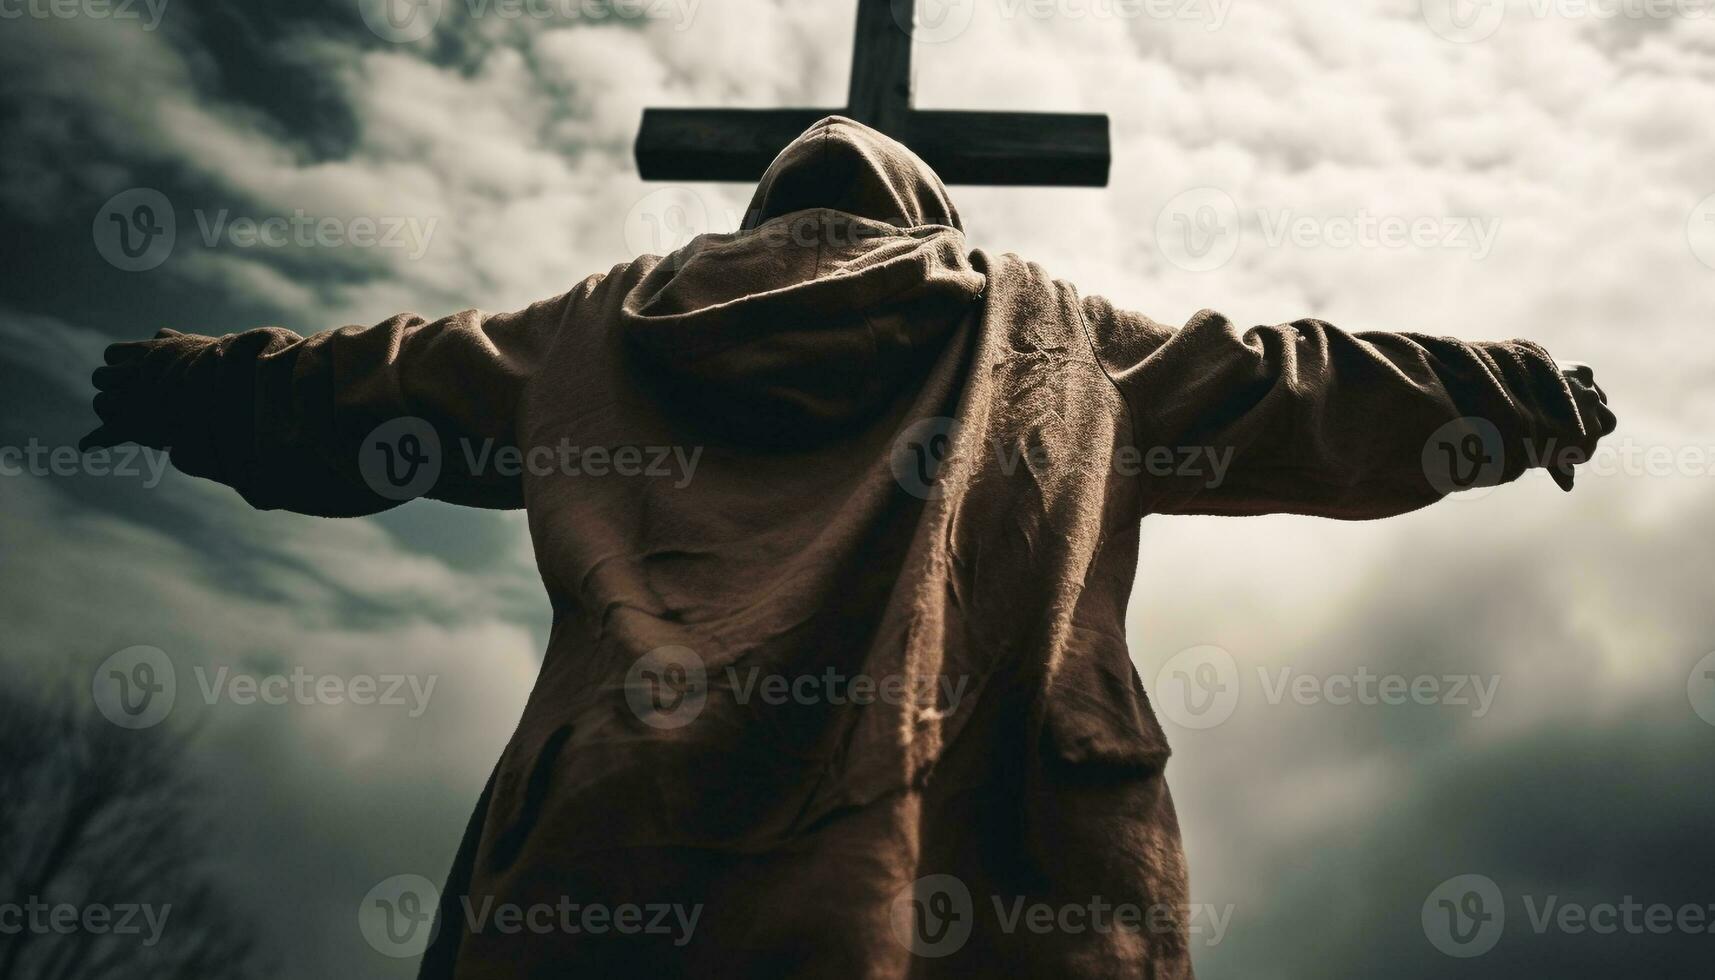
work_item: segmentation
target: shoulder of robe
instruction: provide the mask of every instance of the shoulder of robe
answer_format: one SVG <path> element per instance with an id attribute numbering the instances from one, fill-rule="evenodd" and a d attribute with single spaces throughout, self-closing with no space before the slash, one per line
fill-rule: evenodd
<path id="1" fill-rule="evenodd" d="M 598 318 L 605 322 L 614 319 L 620 305 L 628 295 L 645 280 L 661 261 L 661 256 L 643 255 L 634 259 L 618 263 L 605 272 L 592 273 L 563 296 L 566 318 L 572 321 L 587 321 Z"/>
<path id="2" fill-rule="evenodd" d="M 1028 303 L 1060 307 L 1069 312 L 1077 310 L 1080 302 L 1079 292 L 1074 284 L 1054 276 L 1039 264 L 1012 252 L 995 253 L 976 248 L 971 254 L 972 265 L 989 277 L 985 292 L 991 299 L 998 294 L 1005 302 Z"/>

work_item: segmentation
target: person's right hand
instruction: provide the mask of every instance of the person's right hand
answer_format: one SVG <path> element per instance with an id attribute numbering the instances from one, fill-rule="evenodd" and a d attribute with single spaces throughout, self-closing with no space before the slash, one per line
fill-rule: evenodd
<path id="1" fill-rule="evenodd" d="M 1561 372 L 1570 389 L 1587 433 L 1588 445 L 1577 447 L 1583 454 L 1583 459 L 1571 460 L 1557 447 L 1549 467 L 1550 475 L 1563 490 L 1570 491 L 1573 485 L 1573 471 L 1575 462 L 1584 462 L 1594 450 L 1597 440 L 1613 432 L 1617 425 L 1617 417 L 1608 406 L 1608 396 L 1595 381 L 1593 369 L 1589 364 L 1577 361 L 1559 361 Z"/>

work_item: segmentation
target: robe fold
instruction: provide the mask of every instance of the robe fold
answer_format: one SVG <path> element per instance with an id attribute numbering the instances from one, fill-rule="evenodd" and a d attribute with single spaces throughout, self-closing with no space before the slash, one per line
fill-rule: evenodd
<path id="1" fill-rule="evenodd" d="M 1524 341 L 1477 343 L 1406 333 L 1347 333 L 1315 320 L 1243 329 L 1207 310 L 1176 329 L 1087 296 L 1017 256 L 970 249 L 942 182 L 905 147 L 853 121 L 830 116 L 786 148 L 764 176 L 740 231 L 700 236 L 669 257 L 641 256 L 519 313 L 393 319 L 304 338 L 275 327 L 164 347 L 184 423 L 172 455 L 180 468 L 230 484 L 255 506 L 332 516 L 371 513 L 395 504 L 360 463 L 379 425 L 406 416 L 431 427 L 441 448 L 429 497 L 484 507 L 524 507 L 555 619 L 537 683 L 472 818 L 446 886 L 423 978 L 693 977 L 1190 976 L 1187 875 L 1164 771 L 1170 750 L 1131 660 L 1124 626 L 1144 515 L 1292 513 L 1367 520 L 1420 508 L 1448 492 L 1425 448 L 1448 425 L 1479 418 L 1490 483 L 1518 477 L 1541 444 L 1594 448 L 1593 412 L 1540 347 Z M 1016 909 L 1129 908 L 1132 927 L 1036 930 Z M 495 909 L 560 909 L 546 928 L 502 929 Z"/>

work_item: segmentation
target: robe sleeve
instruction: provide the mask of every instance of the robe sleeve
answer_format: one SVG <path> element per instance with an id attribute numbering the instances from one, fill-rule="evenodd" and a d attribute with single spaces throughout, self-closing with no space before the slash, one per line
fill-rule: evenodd
<path id="1" fill-rule="evenodd" d="M 1134 464 L 1144 482 L 1145 512 L 1228 515 L 1291 513 L 1355 520 L 1385 517 L 1420 508 L 1456 490 L 1511 481 L 1532 467 L 1562 463 L 1561 484 L 1570 489 L 1569 463 L 1587 460 L 1612 418 L 1591 391 L 1573 389 L 1544 348 L 1528 341 L 1472 342 L 1413 333 L 1347 333 L 1317 319 L 1241 330 L 1220 314 L 1205 310 L 1176 330 L 1091 296 L 1082 306 L 1097 356 L 1127 403 L 1132 417 Z"/>
<path id="2" fill-rule="evenodd" d="M 464 505 L 501 509 L 523 506 L 519 468 L 497 464 L 516 443 L 515 429 L 522 391 L 564 320 L 571 293 L 514 313 L 490 315 L 472 309 L 433 321 L 405 313 L 370 327 L 349 326 L 305 337 L 273 326 L 215 338 L 184 335 L 151 356 L 168 360 L 150 372 L 173 417 L 172 461 L 182 471 L 231 485 L 254 507 L 334 517 L 374 514 L 410 499 L 379 487 L 365 445 L 385 423 L 410 425 L 420 435 L 426 425 L 435 437 L 410 443 L 413 453 L 430 454 L 439 474 L 421 496 Z"/>

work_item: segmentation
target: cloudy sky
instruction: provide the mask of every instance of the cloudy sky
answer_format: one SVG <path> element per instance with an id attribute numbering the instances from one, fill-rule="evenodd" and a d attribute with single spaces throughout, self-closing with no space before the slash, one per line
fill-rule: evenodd
<path id="1" fill-rule="evenodd" d="M 1205 977 L 1700 975 L 1715 952 L 1715 909 L 1715 825 L 1715 603 L 1715 336 L 1715 10 L 1701 2 L 1182 0 L 951 3 L 917 49 L 919 106 L 1107 112 L 1112 118 L 1113 180 L 1101 190 L 954 189 L 974 245 L 1022 253 L 1082 287 L 1171 323 L 1209 306 L 1247 323 L 1318 317 L 1349 329 L 1408 329 L 1484 340 L 1524 336 L 1595 366 L 1622 426 L 1570 496 L 1542 476 L 1383 523 L 1344 524 L 1299 518 L 1148 520 L 1130 620 L 1133 656 L 1176 747 L 1169 770 L 1192 864 L 1194 900 L 1222 911 L 1224 932 L 1203 935 L 1197 965 Z M 732 0 L 623 6 L 442 0 L 430 31 L 400 30 L 358 0 L 266 4 L 136 3 L 0 2 L 0 248 L 0 446 L 15 449 L 0 480 L 0 648 L 9 662 L 82 671 L 133 645 L 166 651 L 182 678 L 173 720 L 197 729 L 189 765 L 209 788 L 211 870 L 285 977 L 409 975 L 364 942 L 356 910 L 370 888 L 398 873 L 442 878 L 472 802 L 524 704 L 549 622 L 522 517 L 417 502 L 376 518 L 342 522 L 252 512 L 231 491 L 169 473 L 98 474 L 50 456 L 90 426 L 88 375 L 105 343 L 170 327 L 212 335 L 272 323 L 306 333 L 398 313 L 517 309 L 626 258 L 736 225 L 747 187 L 641 183 L 629 152 L 644 105 L 838 106 L 846 92 L 853 3 Z M 344 678 L 407 675 L 436 684 L 422 703 L 269 705 L 201 695 L 203 679 L 296 672 Z M 1475 938 L 1451 936 L 1445 910 L 1477 895 L 1491 918 Z M 1211 709 L 1185 680 L 1213 670 L 1229 693 Z M 1628 904 L 1669 909 L 1675 925 L 1655 932 Z M 249 228 L 271 218 L 294 233 L 259 242 Z"/>

